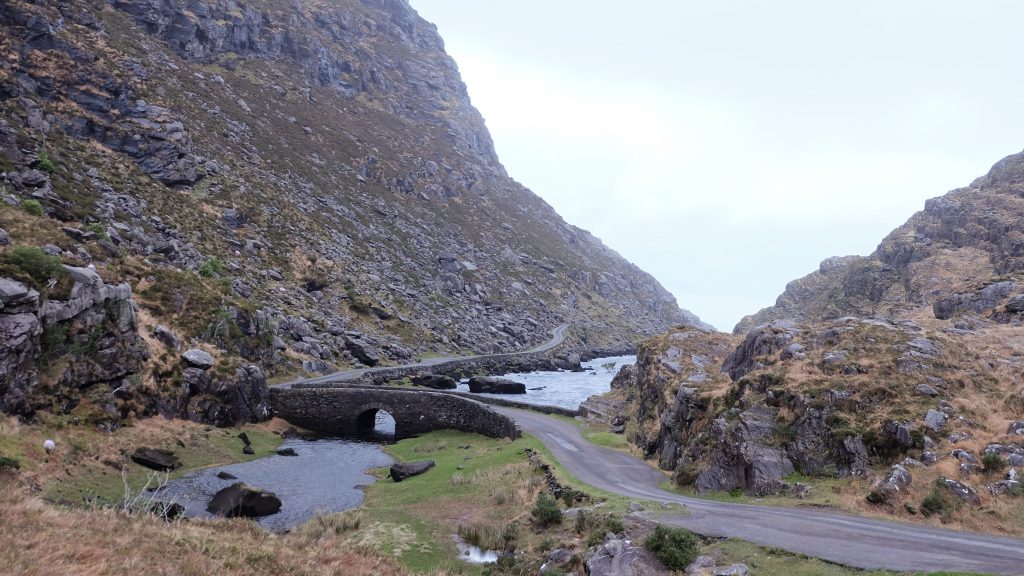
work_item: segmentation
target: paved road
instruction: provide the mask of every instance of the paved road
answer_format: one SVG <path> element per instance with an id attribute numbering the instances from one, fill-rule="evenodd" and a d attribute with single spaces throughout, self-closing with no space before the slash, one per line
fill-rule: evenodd
<path id="1" fill-rule="evenodd" d="M 288 388 L 295 384 L 303 383 L 310 384 L 316 384 L 332 382 L 340 382 L 354 380 L 366 374 L 386 370 L 390 370 L 398 368 L 426 368 L 454 360 L 468 360 L 488 357 L 503 357 L 524 354 L 546 352 L 558 346 L 565 340 L 568 324 L 563 324 L 558 326 L 551 331 L 552 338 L 544 343 L 527 350 L 500 354 L 431 358 L 420 362 L 396 366 L 392 366 L 344 370 L 321 376 L 291 381 L 274 385 L 276 387 Z"/>
<path id="2" fill-rule="evenodd" d="M 1024 575 L 1024 540 L 953 531 L 917 525 L 864 518 L 816 510 L 737 504 L 684 497 L 657 488 L 667 477 L 644 462 L 627 454 L 597 446 L 583 439 L 577 426 L 535 412 L 495 407 L 498 411 L 515 419 L 522 429 L 538 438 L 569 471 L 582 481 L 603 490 L 641 499 L 685 504 L 691 514 L 657 515 L 658 522 L 682 526 L 707 536 L 732 537 L 809 555 L 860 568 L 917 571 L 964 571 Z"/>

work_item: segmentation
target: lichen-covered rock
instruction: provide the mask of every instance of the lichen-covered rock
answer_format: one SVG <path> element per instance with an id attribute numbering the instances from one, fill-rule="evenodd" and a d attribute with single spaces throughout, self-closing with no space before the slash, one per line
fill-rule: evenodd
<path id="1" fill-rule="evenodd" d="M 885 504 L 892 505 L 899 501 L 901 496 L 912 483 L 912 476 L 903 465 L 897 464 L 892 467 L 883 479 L 874 486 L 867 496 L 867 501 L 873 504 Z"/>
<path id="2" fill-rule="evenodd" d="M 981 504 L 980 498 L 974 488 L 968 485 L 952 479 L 941 479 L 945 488 L 965 503 L 976 506 Z"/>

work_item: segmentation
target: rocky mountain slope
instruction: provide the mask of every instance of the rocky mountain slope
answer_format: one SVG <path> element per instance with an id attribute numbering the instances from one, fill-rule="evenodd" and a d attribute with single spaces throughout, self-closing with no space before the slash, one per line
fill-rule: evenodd
<path id="1" fill-rule="evenodd" d="M 337 367 L 407 361 L 423 355 L 515 350 L 546 340 L 552 327 L 570 322 L 576 348 L 618 346 L 677 324 L 699 324 L 657 282 L 585 231 L 565 223 L 548 204 L 508 176 L 498 160 L 488 133 L 434 27 L 420 18 L 405 0 L 304 0 L 293 2 L 214 0 L 0 0 L 0 236 L 4 275 L 11 289 L 3 299 L 0 394 L 4 410 L 29 413 L 54 395 L 35 393 L 73 352 L 97 353 L 126 346 L 138 354 L 117 355 L 118 370 L 52 378 L 77 399 L 99 385 L 110 412 L 117 411 L 116 396 L 147 390 L 128 412 L 165 412 L 222 422 L 244 413 L 260 413 L 262 398 L 250 398 L 270 374 L 323 373 Z M 47 328 L 47 303 L 101 285 L 118 287 L 113 301 L 125 311 L 117 331 L 102 330 L 73 313 Z M 180 361 L 177 354 L 192 347 L 212 353 L 215 366 Z M 86 283 L 61 268 L 96 269 Z M 106 302 L 94 299 L 76 313 L 100 313 Z"/>
<path id="2" fill-rule="evenodd" d="M 872 256 L 826 259 L 819 271 L 791 283 L 776 305 L 744 319 L 732 335 L 682 327 L 642 343 L 636 367 L 620 373 L 608 398 L 590 403 L 623 428 L 629 442 L 673 475 L 680 486 L 700 492 L 719 491 L 801 501 L 863 513 L 957 524 L 972 529 L 1021 535 L 1024 488 L 1019 476 L 1024 468 L 1024 385 L 1020 352 L 1024 336 L 1024 240 L 1019 227 L 1024 218 L 1024 153 L 1007 157 L 968 187 L 928 201 L 925 209 L 887 237 Z"/>
<path id="3" fill-rule="evenodd" d="M 895 315 L 922 305 L 937 305 L 936 313 L 948 317 L 960 311 L 989 316 L 1016 290 L 1008 284 L 992 285 L 1024 272 L 1024 233 L 1019 226 L 1024 210 L 1024 156 L 1024 152 L 1006 157 L 992 167 L 991 172 L 965 187 L 927 201 L 924 209 L 886 237 L 870 256 L 835 257 L 824 260 L 817 271 L 790 283 L 775 304 L 741 320 L 733 331 L 742 335 L 758 324 L 785 318 L 808 321 L 833 319 L 848 315 Z"/>

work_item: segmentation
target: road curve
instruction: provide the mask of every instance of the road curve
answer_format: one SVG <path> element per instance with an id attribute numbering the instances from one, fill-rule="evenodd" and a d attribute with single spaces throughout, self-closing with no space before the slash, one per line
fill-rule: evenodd
<path id="1" fill-rule="evenodd" d="M 432 358 L 418 362 L 404 365 L 344 370 L 321 376 L 290 381 L 273 385 L 273 387 L 289 388 L 293 385 L 301 383 L 306 384 L 317 384 L 335 382 L 351 381 L 370 373 L 386 370 L 409 368 L 425 368 L 456 360 L 469 360 L 481 358 L 501 357 L 532 353 L 539 353 L 549 351 L 562 343 L 565 339 L 569 324 L 562 324 L 551 330 L 552 338 L 544 343 L 527 350 L 500 354 L 463 356 Z"/>
<path id="2" fill-rule="evenodd" d="M 707 536 L 738 538 L 767 546 L 773 546 L 859 568 L 907 571 L 961 571 L 1024 575 L 1024 540 L 873 519 L 817 510 L 737 504 L 685 497 L 657 488 L 667 479 L 666 475 L 633 456 L 592 444 L 582 437 L 578 428 L 570 423 L 535 412 L 509 408 L 494 407 L 500 412 L 513 418 L 523 430 L 538 438 L 566 468 L 581 481 L 606 491 L 640 499 L 684 504 L 691 514 L 658 515 L 655 519 L 663 523 L 681 526 Z"/>

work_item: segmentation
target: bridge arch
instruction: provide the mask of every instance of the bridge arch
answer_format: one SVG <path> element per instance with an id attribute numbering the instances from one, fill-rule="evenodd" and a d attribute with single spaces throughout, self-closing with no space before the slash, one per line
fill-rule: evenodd
<path id="1" fill-rule="evenodd" d="M 376 426 L 376 418 L 379 412 L 383 411 L 390 415 L 395 421 L 395 429 L 397 433 L 399 424 L 398 416 L 395 409 L 388 405 L 381 402 L 369 402 L 359 407 L 351 413 L 355 415 L 355 431 L 358 433 L 365 433 L 374 430 Z"/>

